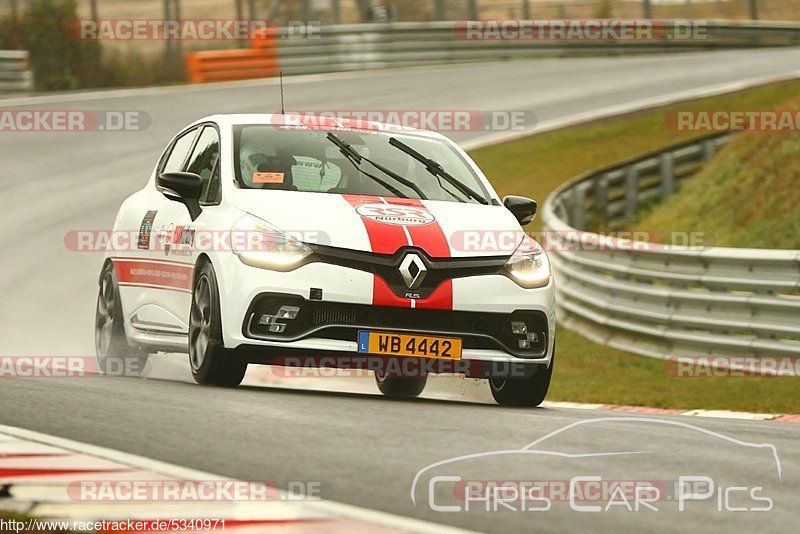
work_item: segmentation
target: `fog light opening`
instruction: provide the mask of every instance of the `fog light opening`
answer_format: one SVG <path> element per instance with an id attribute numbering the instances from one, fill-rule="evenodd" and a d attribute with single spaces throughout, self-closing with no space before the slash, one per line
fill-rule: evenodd
<path id="1" fill-rule="evenodd" d="M 268 331 L 271 333 L 280 334 L 286 332 L 287 324 L 278 321 L 291 321 L 296 319 L 300 310 L 299 306 L 284 305 L 279 308 L 275 314 L 264 314 L 260 315 L 258 322 L 259 325 L 266 326 Z"/>
<path id="2" fill-rule="evenodd" d="M 526 323 L 519 321 L 511 321 L 511 328 L 512 334 L 517 335 L 525 335 L 528 331 Z"/>

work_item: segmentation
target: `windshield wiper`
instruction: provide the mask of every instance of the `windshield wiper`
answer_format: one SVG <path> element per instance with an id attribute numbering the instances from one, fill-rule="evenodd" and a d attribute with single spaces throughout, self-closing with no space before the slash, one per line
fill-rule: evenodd
<path id="1" fill-rule="evenodd" d="M 337 136 L 332 132 L 328 132 L 327 138 L 339 147 L 340 151 L 358 168 L 358 170 L 379 183 L 391 191 L 397 196 L 403 198 L 410 198 L 385 182 L 363 170 L 359 167 L 362 161 L 366 161 L 376 168 L 405 186 L 411 189 L 423 200 L 427 200 L 427 197 L 417 185 L 380 164 L 360 154 L 349 144 Z"/>
<path id="2" fill-rule="evenodd" d="M 390 138 L 389 143 L 414 159 L 422 163 L 430 174 L 444 179 L 463 194 L 472 198 L 482 204 L 488 204 L 486 198 L 458 180 L 451 175 L 436 161 L 426 157 L 408 145 L 395 138 Z"/>

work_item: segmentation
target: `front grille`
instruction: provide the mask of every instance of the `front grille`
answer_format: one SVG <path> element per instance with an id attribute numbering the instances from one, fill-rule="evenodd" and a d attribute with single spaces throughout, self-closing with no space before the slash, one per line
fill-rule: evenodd
<path id="1" fill-rule="evenodd" d="M 430 297 L 443 282 L 459 278 L 505 273 L 503 267 L 509 258 L 505 257 L 432 258 L 423 250 L 414 246 L 404 247 L 390 255 L 315 245 L 311 246 L 314 260 L 372 273 L 381 278 L 397 297 L 405 297 L 409 290 L 399 271 L 400 264 L 408 253 L 415 253 L 426 267 L 427 272 L 420 286 L 413 291 L 422 299 Z"/>
<path id="2" fill-rule="evenodd" d="M 306 300 L 299 296 L 276 294 L 262 294 L 255 298 L 248 311 L 243 329 L 245 335 L 252 338 L 281 341 L 295 340 L 310 336 L 331 339 L 355 341 L 359 330 L 366 329 L 404 331 L 455 336 L 463 339 L 464 348 L 501 350 L 526 358 L 542 357 L 546 354 L 547 340 L 547 320 L 544 312 L 521 310 L 506 314 L 361 305 Z M 285 325 L 283 332 L 271 332 L 268 325 L 258 323 L 263 315 L 275 315 L 281 307 L 287 305 L 300 307 L 295 319 L 279 321 Z M 525 322 L 530 333 L 535 334 L 536 338 L 530 342 L 530 346 L 523 349 L 519 346 L 519 336 L 512 333 L 511 322 Z"/>
<path id="3" fill-rule="evenodd" d="M 359 318 L 357 311 L 340 306 L 331 305 L 330 303 L 316 303 L 311 307 L 312 313 L 311 325 L 325 325 L 330 324 L 353 325 L 358 324 Z"/>

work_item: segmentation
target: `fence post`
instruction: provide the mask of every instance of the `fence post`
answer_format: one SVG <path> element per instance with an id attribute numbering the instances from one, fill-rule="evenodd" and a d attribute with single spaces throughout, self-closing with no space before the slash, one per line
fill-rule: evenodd
<path id="1" fill-rule="evenodd" d="M 757 0 L 749 0 L 750 9 L 751 17 L 752 20 L 758 20 L 759 16 Z"/>
<path id="2" fill-rule="evenodd" d="M 634 163 L 627 168 L 625 179 L 625 214 L 626 218 L 632 218 L 638 213 L 638 171 Z"/>
<path id="3" fill-rule="evenodd" d="M 522 0 L 522 5 L 523 19 L 526 20 L 530 20 L 531 18 L 530 4 L 530 0 Z"/>
<path id="4" fill-rule="evenodd" d="M 182 62 L 182 41 L 179 37 L 175 44 L 175 55 L 172 60 L 171 67 L 175 69 L 179 69 Z M 180 0 L 174 0 L 174 16 L 176 21 L 180 22 L 182 17 L 181 10 Z"/>
<path id="5" fill-rule="evenodd" d="M 435 10 L 434 17 L 435 15 L 435 20 L 439 21 L 444 20 L 445 16 L 445 11 L 444 0 L 435 0 Z"/>
<path id="6" fill-rule="evenodd" d="M 668 152 L 661 155 L 660 160 L 661 188 L 661 199 L 663 200 L 671 196 L 675 191 L 673 160 L 673 154 Z"/>
<path id="7" fill-rule="evenodd" d="M 652 17 L 652 11 L 651 0 L 643 0 L 643 5 L 644 13 L 643 15 L 645 19 L 651 19 Z"/>
<path id="8" fill-rule="evenodd" d="M 475 20 L 479 19 L 478 12 L 477 0 L 468 0 L 468 6 L 469 12 L 467 18 L 471 20 Z"/>
<path id="9" fill-rule="evenodd" d="M 165 46 L 164 55 L 164 68 L 166 69 L 167 77 L 170 77 L 173 54 L 173 50 L 172 41 L 164 35 Z M 163 18 L 165 22 L 171 20 L 171 4 L 172 0 L 163 0 Z"/>

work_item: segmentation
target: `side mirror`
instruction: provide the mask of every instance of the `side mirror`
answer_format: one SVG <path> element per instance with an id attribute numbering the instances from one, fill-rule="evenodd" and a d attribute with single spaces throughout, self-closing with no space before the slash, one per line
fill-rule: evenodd
<path id="1" fill-rule="evenodd" d="M 525 197 L 509 195 L 503 198 L 503 205 L 514 215 L 521 225 L 528 225 L 534 218 L 537 211 L 537 205 L 536 201 Z"/>
<path id="2" fill-rule="evenodd" d="M 199 199 L 202 193 L 203 184 L 200 176 L 194 173 L 184 172 L 168 172 L 158 176 L 156 182 L 159 189 L 168 199 L 183 203 L 188 210 L 192 221 L 196 220 L 202 211 L 199 204 Z"/>

